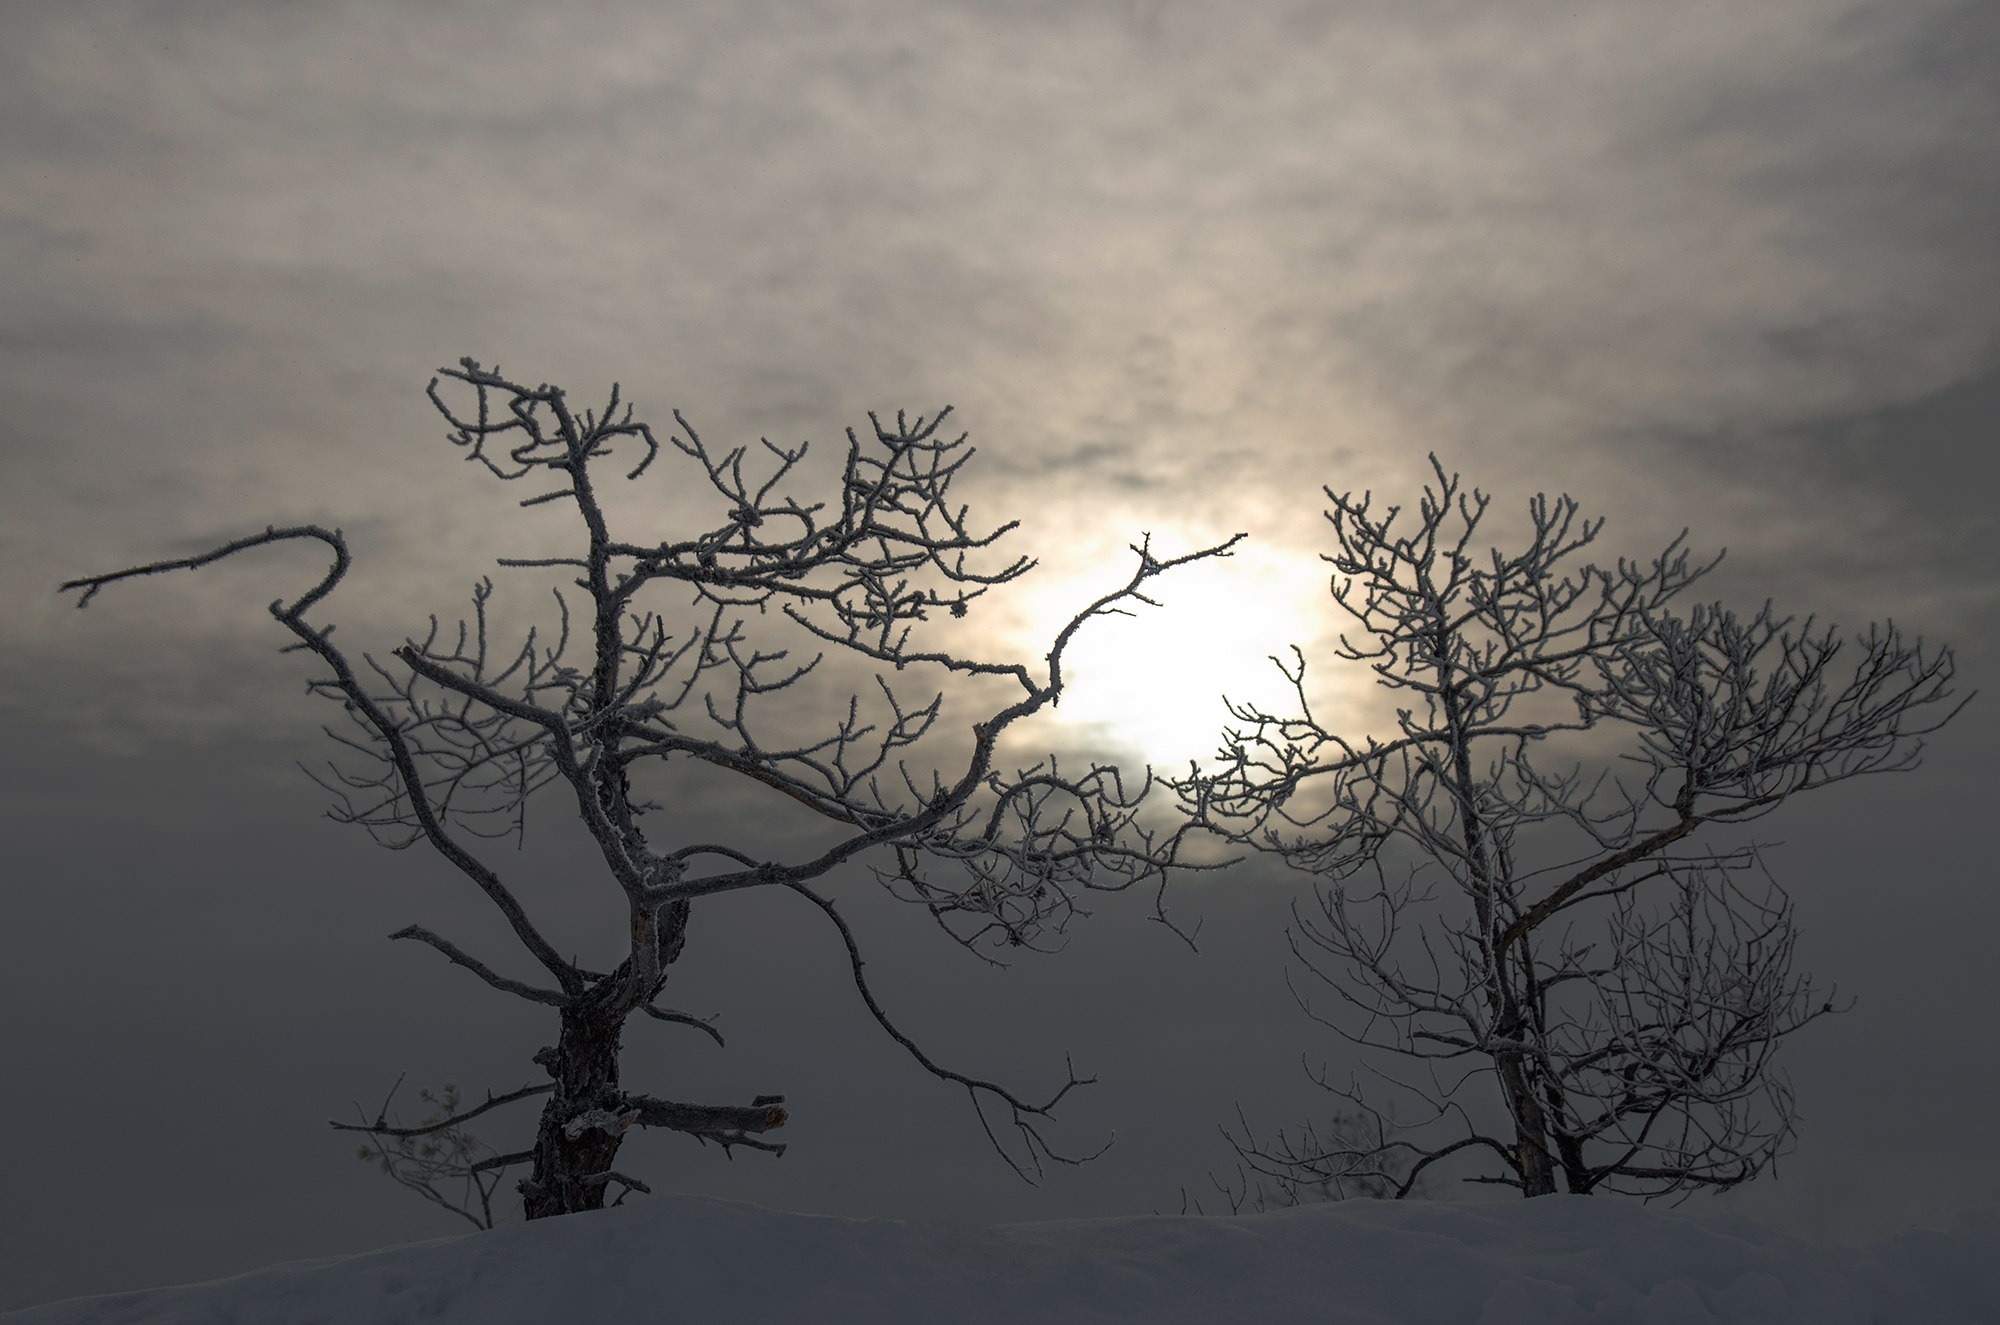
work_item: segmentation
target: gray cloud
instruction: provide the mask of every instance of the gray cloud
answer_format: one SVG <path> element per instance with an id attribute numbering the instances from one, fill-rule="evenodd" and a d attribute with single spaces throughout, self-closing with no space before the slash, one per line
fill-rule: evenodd
<path id="1" fill-rule="evenodd" d="M 1973 685 L 1990 675 L 1996 602 L 1990 443 L 2000 406 L 1998 17 L 1982 3 L 1791 0 L 1714 10 L 1643 4 L 650 4 L 76 3 L 8 12 L 0 70 L 0 699 L 17 734 L 5 823 L 27 883 L 7 880 L 8 931 L 35 949 L 6 1006 L 48 1007 L 99 927 L 114 947 L 89 1003 L 36 1012 L 14 1057 L 47 1078 L 80 1034 L 164 1080 L 215 1024 L 249 1036 L 225 986 L 339 1052 L 285 1056 L 265 1109 L 312 1116 L 466 1029 L 468 1067 L 507 1085 L 528 1031 L 451 978 L 362 992 L 356 1023 L 413 1017 L 386 1049 L 284 980 L 209 983 L 281 934 L 316 971 L 413 971 L 370 945 L 448 889 L 427 866 L 301 835 L 319 800 L 285 759 L 316 756 L 319 719 L 262 606 L 320 573 L 304 549 L 106 596 L 79 616 L 52 585 L 279 520 L 341 525 L 357 549 L 355 578 L 328 614 L 357 645 L 379 649 L 460 605 L 495 557 L 551 550 L 562 518 L 463 465 L 422 391 L 433 370 L 468 353 L 596 404 L 614 379 L 658 427 L 677 406 L 712 440 L 838 443 L 872 411 L 955 409 L 980 449 L 962 494 L 1066 586 L 1122 580 L 1126 543 L 1147 529 L 1168 549 L 1250 528 L 1267 558 L 1238 564 L 1247 584 L 1289 558 L 1317 582 L 1322 484 L 1412 499 L 1429 450 L 1493 494 L 1497 534 L 1535 490 L 1569 490 L 1608 522 L 1605 550 L 1645 555 L 1687 525 L 1697 548 L 1731 548 L 1716 591 L 1857 623 L 1884 615 L 1961 644 Z M 1099 1047 L 1125 1148 L 1039 1205 L 983 1170 L 966 1121 L 926 1094 L 909 1173 L 881 1170 L 917 1080 L 825 999 L 809 924 L 779 933 L 751 972 L 756 916 L 716 910 L 715 1002 L 772 1028 L 804 1009 L 844 1029 L 776 1030 L 703 1080 L 729 1090 L 795 1060 L 827 1132 L 773 1169 L 660 1156 L 691 1184 L 810 1209 L 963 1209 L 970 1216 L 1150 1208 L 1221 1157 L 1193 1157 L 1236 1091 L 1273 1123 L 1312 1102 L 1292 1068 L 1310 1038 L 1275 985 L 1283 888 L 1259 880 L 1203 895 L 1221 941 L 1205 966 L 1167 968 L 1112 905 L 1082 953 L 1022 977 L 1035 1031 L 983 1009 L 994 988 L 950 973 L 885 909 L 883 961 L 953 1043 L 1034 1075 L 1051 1025 Z M 1910 1062 L 1911 1019 L 1975 1044 L 1982 1029 L 1949 975 L 1982 904 L 1967 788 L 1983 785 L 1993 722 L 1975 705 L 1908 787 L 1797 820 L 1802 912 L 1831 974 L 1854 969 L 1883 1015 L 1834 1026 L 1798 1059 L 1808 1125 L 1802 1186 L 1755 1198 L 1786 1218 L 1967 1194 L 2000 1170 L 1969 1122 L 1992 1074 L 1969 1060 Z M 363 1242 L 388 1200 L 357 1178 L 314 1240 L 255 1241 L 273 1209 L 308 1210 L 335 1179 L 304 1157 L 291 1184 L 213 1175 L 207 1241 L 172 1244 L 190 1275 Z M 96 1270 L 58 1254 L 93 1211 L 79 1195 L 62 1228 L 13 1230 L 43 1289 L 81 1292 L 175 1274 L 167 1260 Z M 1879 1136 L 1894 1085 L 1842 1071 L 1872 1057 L 1916 1074 L 1929 1134 L 1967 1137 L 1956 1160 Z M 160 946 L 158 896 L 202 881 L 197 972 Z M 697 499 L 666 473 L 617 499 L 630 529 L 672 528 Z M 199 1163 L 165 1157 L 118 1217 L 155 1230 Z M 219 1053 L 170 1131 L 267 1086 Z M 68 1167 L 33 1184 L 87 1193 L 134 1154 L 118 1137 Z M 1893 873 L 1914 937 L 1887 953 L 1869 891 Z M 545 583 L 496 571 L 509 629 L 543 612 Z M 1022 607 L 994 603 L 981 644 L 1031 654 Z M 1313 643 L 1334 621 L 1232 622 L 1243 640 Z M 755 808 L 717 792 L 716 821 L 759 824 Z M 1231 1057 L 1190 1088 L 1190 1053 Z M 1882 843 L 1917 824 L 1905 868 Z M 1841 1191 L 1844 1151 L 1874 1185 Z"/>

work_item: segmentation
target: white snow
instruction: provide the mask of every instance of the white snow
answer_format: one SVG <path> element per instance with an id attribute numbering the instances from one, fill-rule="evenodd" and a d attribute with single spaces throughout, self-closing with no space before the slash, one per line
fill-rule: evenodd
<path id="1" fill-rule="evenodd" d="M 207 1283 L 58 1302 L 0 1315 L 5 1325 L 384 1325 L 420 1321 L 459 1325 L 566 1322 L 793 1322 L 934 1325 L 944 1322 L 1281 1322 L 1485 1325 L 1704 1325 L 1709 1322 L 1969 1324 L 2000 1321 L 2000 1207 L 1965 1212 L 1860 1248 L 1802 1241 L 1735 1216 L 1656 1209 L 1613 1199 L 1558 1196 L 1496 1204 L 1352 1201 L 1251 1216 L 1145 1216 L 988 1226 L 798 1215 L 702 1197 L 665 1195 L 605 1211 L 343 1257 L 282 1265 Z"/>

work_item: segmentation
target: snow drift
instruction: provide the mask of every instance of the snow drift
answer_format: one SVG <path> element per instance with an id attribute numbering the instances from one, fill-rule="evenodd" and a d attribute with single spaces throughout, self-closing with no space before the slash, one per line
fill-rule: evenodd
<path id="1" fill-rule="evenodd" d="M 1488 1325 L 1663 1325 L 2000 1321 L 2000 1209 L 1974 1211 L 1859 1248 L 1805 1242 L 1734 1216 L 1652 1209 L 1609 1199 L 1561 1196 L 1498 1204 L 1354 1201 L 1252 1216 L 1148 1216 L 988 1226 L 798 1215 L 701 1197 L 666 1195 L 616 1209 L 337 1258 L 286 1264 L 214 1282 L 58 1302 L 0 1315 L 5 1325 L 385 1325 L 420 1321 L 459 1325 L 566 1322 L 805 1322 L 934 1325 L 939 1322 L 1281 1322 Z"/>

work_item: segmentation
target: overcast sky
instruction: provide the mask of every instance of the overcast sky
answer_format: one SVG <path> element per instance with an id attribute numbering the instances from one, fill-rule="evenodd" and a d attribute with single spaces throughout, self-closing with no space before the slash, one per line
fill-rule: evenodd
<path id="1" fill-rule="evenodd" d="M 303 549 L 111 591 L 78 615 L 54 583 L 289 521 L 342 526 L 358 566 L 324 616 L 377 650 L 462 607 L 471 581 L 560 529 L 454 454 L 423 388 L 465 354 L 596 403 L 612 383 L 656 422 L 678 409 L 718 443 L 839 439 L 871 411 L 954 409 L 979 448 L 962 495 L 1044 566 L 985 618 L 994 654 L 1032 658 L 1057 610 L 1124 578 L 1125 545 L 1144 531 L 1169 552 L 1247 529 L 1246 555 L 1164 589 L 1160 614 L 1099 627 L 1048 743 L 1165 760 L 1204 752 L 1218 689 L 1255 689 L 1266 652 L 1324 638 L 1319 485 L 1414 500 L 1428 450 L 1495 495 L 1496 533 L 1537 490 L 1567 491 L 1607 520 L 1606 551 L 1649 555 L 1680 530 L 1729 554 L 1715 591 L 1857 626 L 1880 616 L 1958 647 L 1964 690 L 1993 684 L 2000 547 L 1991 510 L 2000 391 L 2000 9 L 1982 3 L 1210 4 L 73 3 L 0 6 L 0 703 L 0 1057 L 11 1198 L 0 1204 L 0 1309 L 458 1231 L 359 1163 L 322 1120 L 376 1102 L 397 1074 L 504 1090 L 531 1080 L 549 1019 L 386 933 L 416 922 L 497 951 L 505 932 L 448 866 L 319 819 L 324 797 L 291 763 L 325 755 L 321 710 L 263 605 L 319 574 Z M 843 884 L 885 1002 L 944 1061 L 1034 1092 L 1059 1083 L 1064 1051 L 1103 1081 L 1064 1107 L 1061 1139 L 1106 1157 L 1027 1189 L 989 1153 L 962 1094 L 927 1077 L 866 1020 L 823 920 L 754 893 L 698 907 L 672 1001 L 720 1017 L 729 1048 L 666 1026 L 629 1033 L 628 1080 L 698 1101 L 787 1094 L 789 1155 L 723 1157 L 674 1135 L 644 1138 L 630 1165 L 657 1185 L 815 1212 L 1012 1220 L 1167 1209 L 1232 1158 L 1215 1131 L 1236 1104 L 1270 1127 L 1320 1107 L 1298 1055 L 1348 1065 L 1279 983 L 1290 879 L 1252 868 L 1184 890 L 1175 910 L 1207 918 L 1197 959 L 1125 897 L 1107 898 L 1062 955 L 990 973 L 854 878 Z M 1937 737 L 1923 770 L 1831 790 L 1765 822 L 1814 973 L 1861 1000 L 1786 1051 L 1804 1122 L 1797 1155 L 1733 1203 L 1798 1229 L 1862 1233 L 2000 1193 L 1993 1107 L 1991 762 L 2000 725 L 1990 694 Z M 563 943 L 603 945 L 601 889 L 554 813 L 513 870 Z M 621 509 L 666 537 L 682 501 L 666 478 Z M 692 792 L 715 821 L 757 831 L 756 807 L 725 786 Z M 501 598 L 530 618 L 547 584 L 499 571 Z M 528 1111 L 481 1134 L 526 1136 Z"/>

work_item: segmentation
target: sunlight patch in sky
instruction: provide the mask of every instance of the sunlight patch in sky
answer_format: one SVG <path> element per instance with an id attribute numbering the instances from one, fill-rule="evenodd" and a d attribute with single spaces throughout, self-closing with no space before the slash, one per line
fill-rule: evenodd
<path id="1" fill-rule="evenodd" d="M 1065 695 L 1051 719 L 1062 727 L 1061 744 L 1084 746 L 1121 760 L 1140 759 L 1163 771 L 1184 771 L 1190 759 L 1210 763 L 1227 718 L 1222 696 L 1283 707 L 1288 693 L 1269 656 L 1312 639 L 1329 621 L 1325 585 L 1316 556 L 1244 543 L 1230 556 L 1179 567 L 1150 582 L 1145 591 L 1159 606 L 1132 605 L 1132 614 L 1104 616 L 1085 624 L 1064 655 Z M 1116 583 L 1105 566 L 1086 574 L 1053 574 L 1034 587 L 1025 606 L 1025 639 L 1050 641 L 1070 614 Z M 1154 535 L 1154 554 L 1166 558 L 1221 539 L 1167 532 Z"/>

